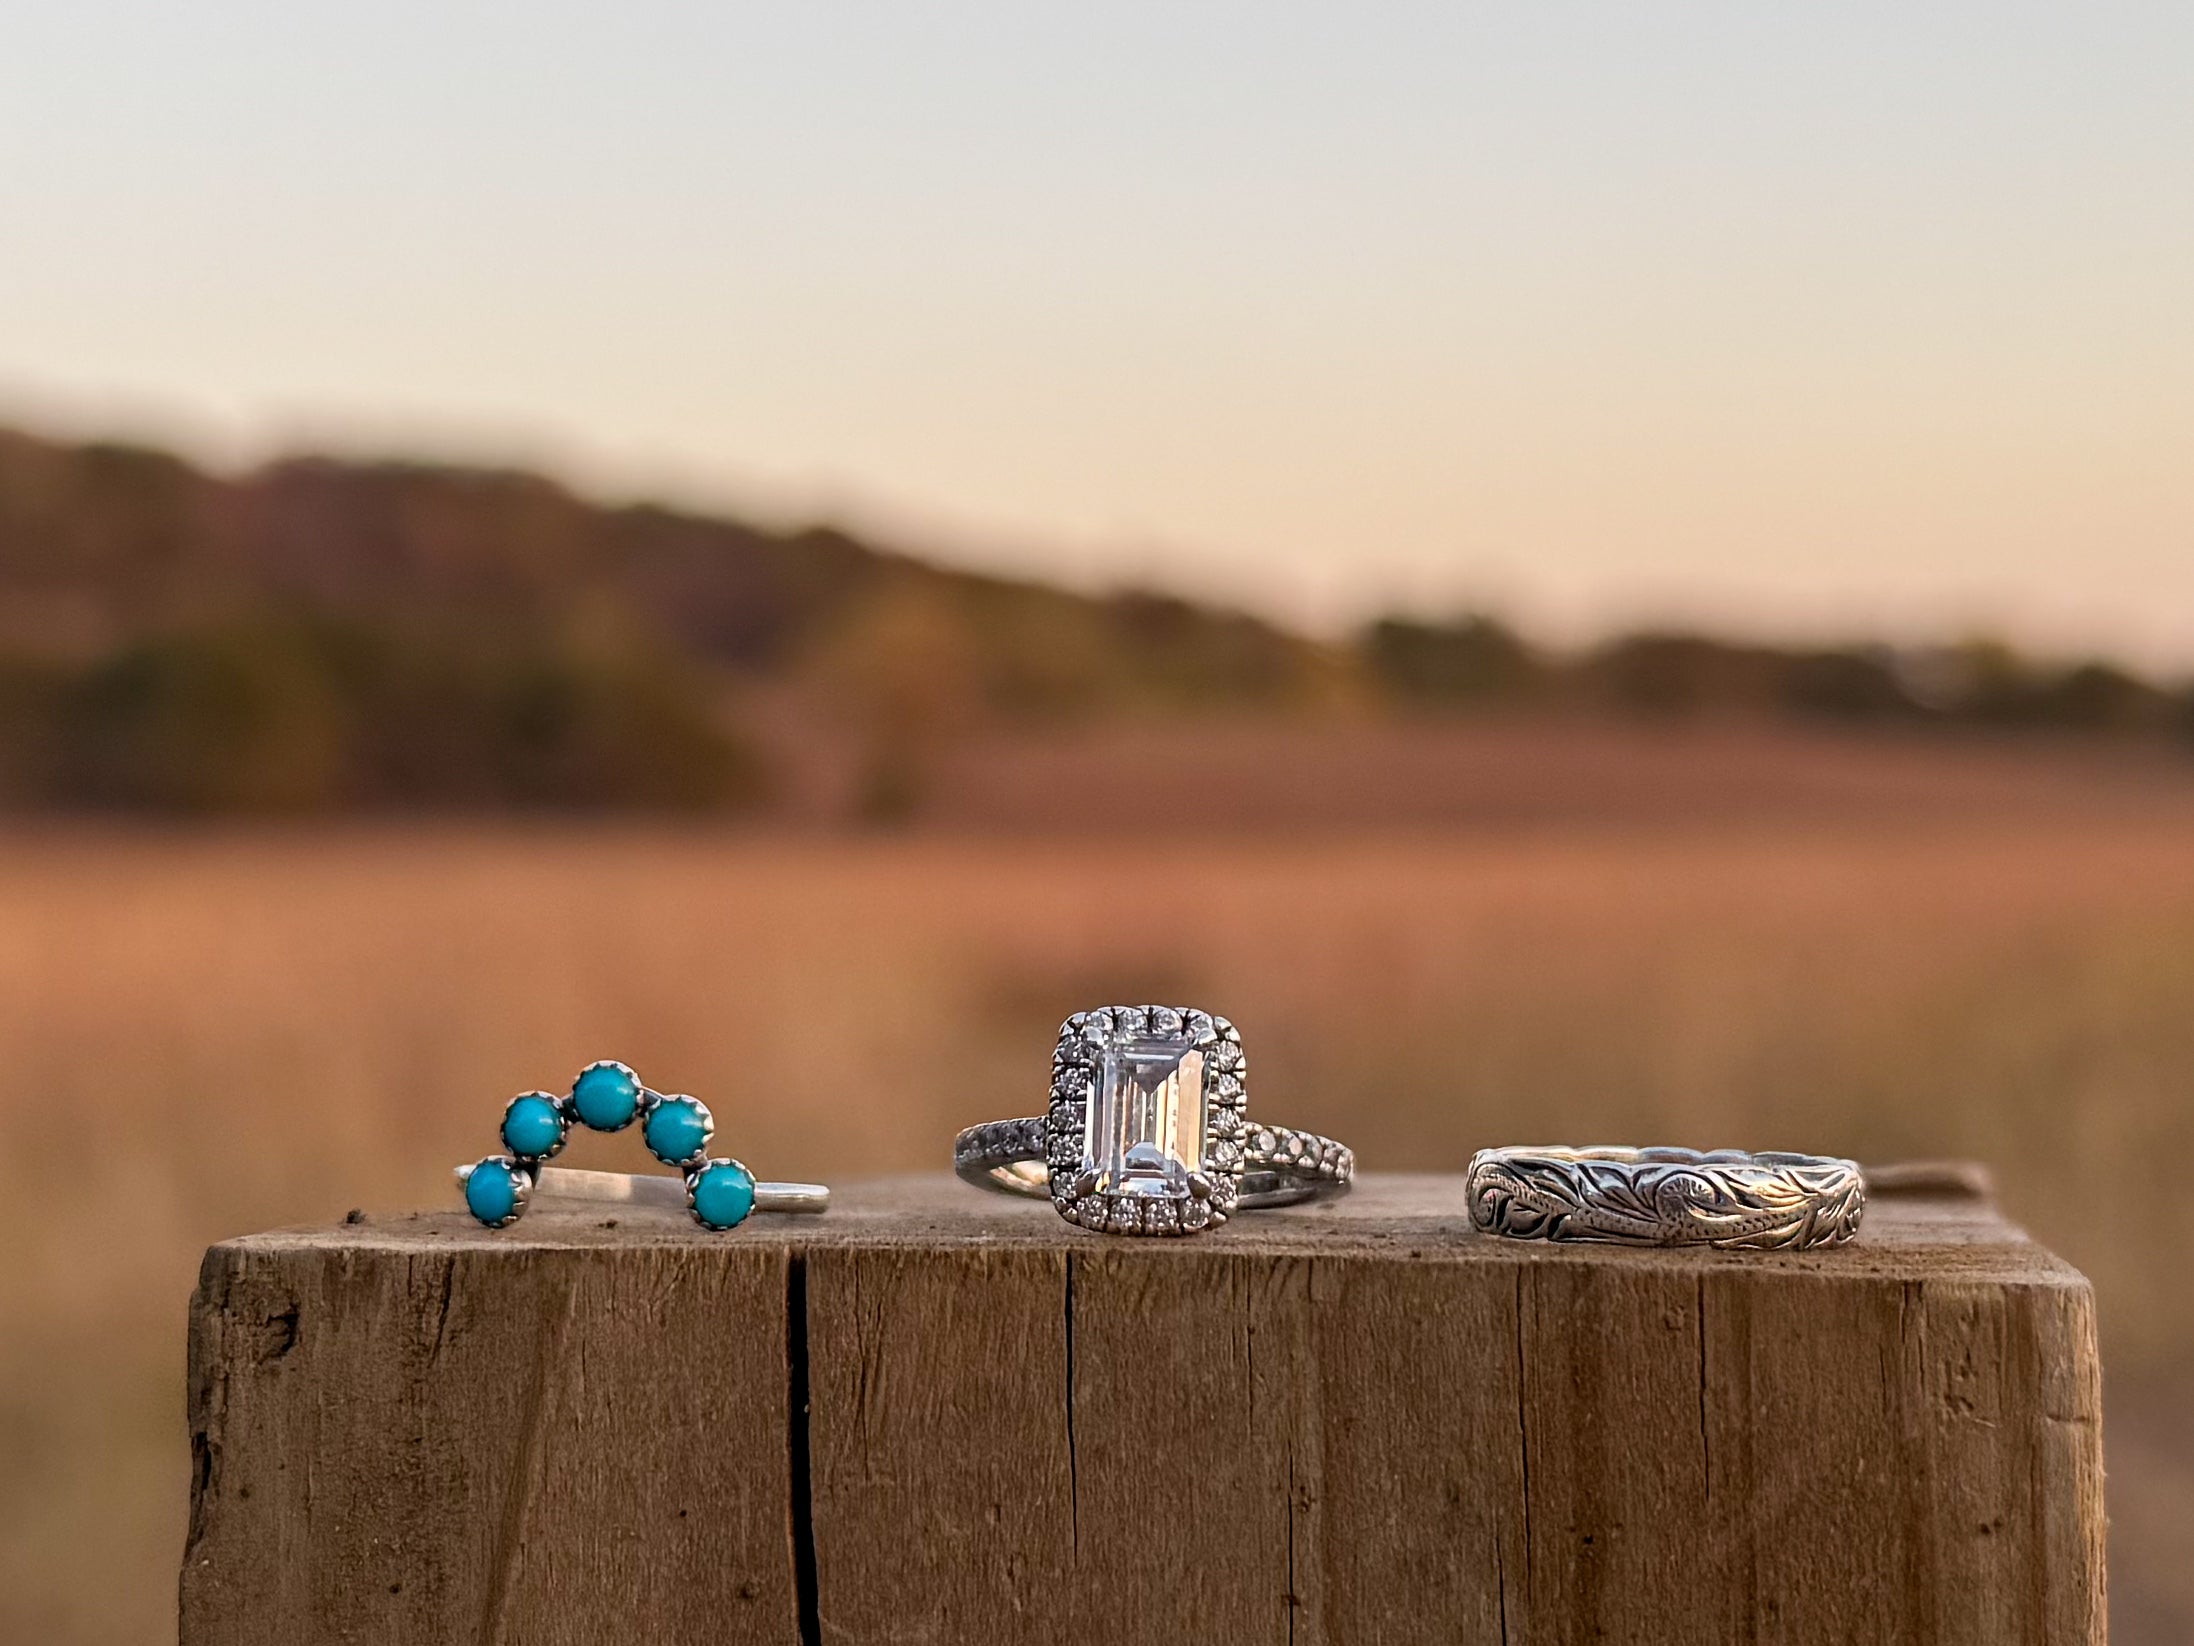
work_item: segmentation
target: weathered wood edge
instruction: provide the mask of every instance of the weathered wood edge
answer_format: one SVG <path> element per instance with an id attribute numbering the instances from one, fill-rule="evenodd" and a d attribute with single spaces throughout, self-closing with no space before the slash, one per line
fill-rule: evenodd
<path id="1" fill-rule="evenodd" d="M 821 1216 L 759 1215 L 728 1236 L 701 1231 L 685 1215 L 665 1208 L 536 1206 L 514 1227 L 488 1231 L 456 1209 L 363 1214 L 358 1220 L 241 1235 L 209 1248 L 209 1264 L 228 1251 L 330 1250 L 379 1251 L 771 1246 L 791 1251 L 902 1245 L 1128 1252 L 1156 1259 L 1230 1252 L 1285 1258 L 1362 1257 L 1464 1263 L 1559 1262 L 1740 1269 L 1859 1277 L 1889 1272 L 1918 1259 L 1965 1278 L 2086 1286 L 2085 1277 L 2002 1216 L 1990 1202 L 1969 1196 L 1888 1195 L 1869 1205 L 1861 1238 L 1846 1247 L 1802 1252 L 1722 1252 L 1701 1248 L 1643 1249 L 1514 1241 L 1482 1235 L 1468 1222 L 1460 1176 L 1444 1174 L 1365 1174 L 1354 1192 L 1324 1203 L 1244 1213 L 1222 1230 L 1183 1239 L 1121 1240 L 1068 1226 L 1043 1202 L 983 1193 L 940 1174 L 877 1179 L 834 1187 L 832 1211 Z"/>
<path id="2" fill-rule="evenodd" d="M 947 1309 L 969 1262 L 992 1275 L 991 1305 L 1031 1311 L 1024 1331 L 979 1324 L 1035 1364 L 999 1357 L 986 1405 L 1011 1411 L 1023 1382 L 1060 1382 L 1091 1443 L 1116 1421 L 1106 1391 L 1073 1393 L 1075 1292 L 1083 1291 L 1093 1323 L 1129 1318 L 1095 1301 L 1124 1285 L 1136 1311 L 1195 1329 L 1269 1342 L 1261 1357 L 1226 1369 L 1273 1407 L 1285 1444 L 1231 1488 L 1256 1511 L 1234 1529 L 1242 1571 L 1279 1540 L 1291 1575 L 1267 1614 L 1256 1591 L 1236 1597 L 1292 1640 L 1297 1621 L 1332 1623 L 1369 1584 L 1447 1585 L 1447 1611 L 1535 1640 L 1590 1572 L 1564 1544 L 1526 1523 L 1469 1525 L 1490 1550 L 1491 1588 L 1460 1568 L 1296 1570 L 1296 1547 L 1321 1548 L 1320 1514 L 1375 1515 L 1379 1503 L 1347 1501 L 1347 1469 L 1329 1492 L 1317 1479 L 1317 1361 L 1343 1366 L 1375 1337 L 1364 1317 L 1344 1332 L 1309 1306 L 1327 1258 L 1368 1266 L 1357 1311 L 1403 1298 L 1512 1297 L 1514 1318 L 1477 1323 L 1463 1338 L 1516 1343 L 1468 1375 L 1521 1378 L 1527 1357 L 1540 1370 L 1511 1390 L 1519 1433 L 1564 1437 L 1563 1312 L 1648 1285 L 1660 1296 L 1697 1295 L 1703 1453 L 1747 1466 L 1735 1414 L 1706 1407 L 1706 1357 L 1750 1352 L 1721 1338 L 1708 1293 L 1774 1276 L 1826 1297 L 1889 1296 L 1894 1313 L 1883 1351 L 1907 1362 L 1893 1376 L 1977 1432 L 1995 1425 L 1999 1400 L 2039 1403 L 2042 1441 L 2023 1439 L 2000 1460 L 2007 1479 L 2050 1472 L 2076 1484 L 2038 1528 L 2011 1527 L 2021 1559 L 1979 1543 L 1956 1593 L 1930 1597 L 1890 1579 L 1882 1639 L 1993 1638 L 1960 1626 L 1986 1611 L 1995 1639 L 2044 1641 L 2101 1639 L 2100 1463 L 2091 1300 L 2085 1279 L 1980 1202 L 1884 1199 L 1859 1244 L 1832 1252 L 1770 1254 L 1543 1247 L 1478 1237 L 1463 1218 L 1456 1178 L 1374 1178 L 1339 1203 L 1247 1217 L 1206 1240 L 1121 1242 L 1069 1229 L 1041 1203 L 1022 1204 L 928 1177 L 851 1186 L 826 1219 L 764 1218 L 726 1240 L 667 1213 L 536 1210 L 516 1229 L 485 1232 L 458 1213 L 421 1213 L 243 1237 L 209 1249 L 194 1310 L 191 1405 L 202 1465 L 194 1486 L 191 1547 L 197 1549 L 209 1486 L 202 1459 L 208 1429 L 218 1438 L 223 1333 L 259 1334 L 249 1353 L 277 1352 L 297 1322 L 225 1308 L 238 1279 L 426 1259 L 447 1276 L 449 1263 L 564 1267 L 567 1254 L 589 1273 L 710 1252 L 777 1293 L 784 1397 L 758 1433 L 783 1437 L 789 1511 L 781 1570 L 744 1638 L 803 1641 L 876 1635 L 908 1578 L 933 1571 L 942 1547 L 970 1563 L 963 1600 L 998 1582 L 947 1516 L 924 1542 L 922 1512 L 944 1484 L 1027 1520 L 1050 1567 L 1012 1572 L 1014 1583 L 1072 1587 L 1082 1555 L 1099 1559 L 1119 1517 L 1076 1499 L 1071 1415 L 1060 1453 L 1056 1413 L 1030 1413 L 1032 1458 L 966 1453 L 967 1480 L 937 1481 L 933 1453 L 906 1454 L 962 1417 L 899 1358 L 915 1340 L 877 1309 Z M 1925 1427 L 1909 1435 L 1908 1490 L 1936 1503 L 1969 1488 L 1984 1513 L 2001 1489 L 1936 1480 L 1928 1457 L 1942 1437 Z M 2011 1344 L 2017 1384 L 1971 1386 L 1978 1340 Z M 920 1478 L 923 1487 L 892 1514 L 875 1514 L 877 1483 Z M 1931 1580 L 1963 1570 L 1959 1551 L 1938 1549 L 1924 1563 Z M 1474 1271 L 1465 1286 L 1419 1290 L 1443 1264 Z M 1497 1460 L 1501 1444 L 1457 1430 L 1454 1449 Z M 1145 1604 L 1162 1610 L 1175 1587 L 1145 1575 Z M 1542 1481 L 1575 1476 L 1549 1456 L 1537 1463 Z M 1805 1592 L 1802 1572 L 1774 1574 L 1788 1592 Z M 862 1612 L 862 1593 L 884 1596 L 885 1614 Z M 1110 1352 L 1147 1352 L 1147 1343 L 1122 1340 Z M 811 1376 L 819 1422 L 805 1422 Z M 1732 1639 L 1761 1620 L 1729 1619 Z M 1648 1500 L 1667 1481 L 1641 1479 Z"/>

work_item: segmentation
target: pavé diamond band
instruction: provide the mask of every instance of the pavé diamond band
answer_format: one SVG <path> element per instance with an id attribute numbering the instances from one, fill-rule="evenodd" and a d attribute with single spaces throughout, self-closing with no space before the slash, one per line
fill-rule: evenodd
<path id="1" fill-rule="evenodd" d="M 1466 1188 L 1472 1221 L 1482 1231 L 1515 1238 L 1660 1246 L 1689 1245 L 1754 1249 L 1793 1249 L 1846 1242 L 1857 1234 L 1867 1194 L 1863 1174 L 1852 1160 L 1790 1153 L 1698 1152 L 1686 1149 L 1550 1146 L 1480 1150 L 1470 1164 Z"/>
<path id="2" fill-rule="evenodd" d="M 1139 1005 L 1077 1013 L 1063 1024 L 1053 1057 L 1050 1110 L 1044 1115 L 971 1126 L 955 1139 L 955 1169 L 962 1178 L 981 1187 L 1049 1199 L 1066 1220 L 1098 1232 L 1175 1236 L 1218 1226 L 1236 1209 L 1279 1206 L 1346 1189 L 1354 1175 L 1353 1155 L 1345 1146 L 1316 1134 L 1250 1123 L 1247 1117 L 1247 1064 L 1239 1033 L 1226 1019 L 1193 1009 Z"/>

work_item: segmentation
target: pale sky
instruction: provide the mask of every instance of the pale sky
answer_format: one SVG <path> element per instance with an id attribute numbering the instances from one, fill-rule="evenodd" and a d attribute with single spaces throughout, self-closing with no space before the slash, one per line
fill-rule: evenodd
<path id="1" fill-rule="evenodd" d="M 0 24 L 0 422 L 161 438 L 230 463 L 301 444 L 540 462 L 604 495 L 651 494 L 787 520 L 829 515 L 976 563 L 1095 584 L 1154 580 L 1328 626 L 1381 606 L 1490 604 L 1560 637 L 1652 618 L 1806 635 L 1999 628 L 2039 643 L 2194 667 L 2194 8 L 2183 4 L 1169 4 L 569 4 L 29 1 Z"/>

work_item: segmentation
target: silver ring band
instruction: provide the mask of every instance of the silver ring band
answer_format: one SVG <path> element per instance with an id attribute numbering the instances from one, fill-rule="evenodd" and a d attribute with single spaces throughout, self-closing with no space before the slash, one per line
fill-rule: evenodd
<path id="1" fill-rule="evenodd" d="M 1246 1208 L 1276 1207 L 1301 1202 L 1319 1194 L 1343 1192 L 1354 1178 L 1353 1152 L 1335 1140 L 1302 1130 L 1248 1124 L 1242 1138 L 1242 1168 L 1237 1205 Z M 986 1123 L 965 1129 L 955 1138 L 954 1157 L 956 1175 L 975 1186 L 1036 1198 L 1051 1198 L 1047 1137 L 1048 1115 Z"/>
<path id="2" fill-rule="evenodd" d="M 659 1174 L 628 1174 L 565 1168 L 539 1167 L 533 1190 L 536 1195 L 566 1201 L 663 1206 L 684 1210 L 688 1204 L 688 1186 L 684 1177 Z M 753 1210 L 795 1213 L 820 1213 L 827 1209 L 831 1192 L 826 1186 L 803 1182 L 756 1182 Z M 475 1168 L 469 1164 L 455 1167 L 455 1177 L 462 1187 Z"/>
<path id="3" fill-rule="evenodd" d="M 1468 1205 L 1476 1228 L 1510 1238 L 1655 1246 L 1688 1245 L 1753 1249 L 1792 1249 L 1844 1243 L 1857 1234 L 1867 1193 L 1862 1170 L 1852 1160 L 1790 1153 L 1696 1152 L 1686 1148 L 1550 1147 L 1484 1149 L 1472 1159 L 1467 1180 Z"/>

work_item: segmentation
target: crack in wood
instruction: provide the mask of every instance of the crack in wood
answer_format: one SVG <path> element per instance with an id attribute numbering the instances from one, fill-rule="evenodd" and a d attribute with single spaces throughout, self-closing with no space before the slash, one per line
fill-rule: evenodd
<path id="1" fill-rule="evenodd" d="M 1706 1318 L 1706 1280 L 1703 1272 L 1696 1279 L 1695 1304 L 1698 1362 L 1697 1399 L 1702 1476 L 1706 1501 L 1711 1506 L 1713 1492 L 1713 1477 L 1708 1405 L 1708 1352 Z"/>
<path id="2" fill-rule="evenodd" d="M 1498 1618 L 1501 1646 L 1508 1646 L 1510 1635 L 1505 1567 L 1505 1557 L 1502 1545 L 1504 1528 L 1496 1526 L 1493 1543 L 1497 1593 Z"/>
<path id="3" fill-rule="evenodd" d="M 1075 1428 L 1076 1369 L 1074 1313 L 1076 1260 L 1073 1252 L 1064 1255 L 1063 1321 L 1065 1389 L 1065 1433 L 1069 1474 L 1070 1531 L 1075 1558 L 1078 1564 L 1080 1552 L 1079 1525 L 1079 1472 Z"/>
<path id="4" fill-rule="evenodd" d="M 1525 1324 L 1527 1268 L 1519 1266 L 1515 1276 L 1514 1323 L 1514 1366 L 1516 1397 L 1516 1412 L 1521 1484 L 1521 1505 L 1526 1562 L 1525 1579 L 1527 1591 L 1531 1583 L 1534 1554 L 1532 1530 L 1532 1499 L 1530 1445 L 1525 1372 Z"/>
<path id="5" fill-rule="evenodd" d="M 821 1646 L 819 1588 L 814 1526 L 809 1335 L 806 1262 L 802 1253 L 789 1254 L 786 1273 L 786 1343 L 790 1529 L 797 1630 L 802 1646 Z"/>

